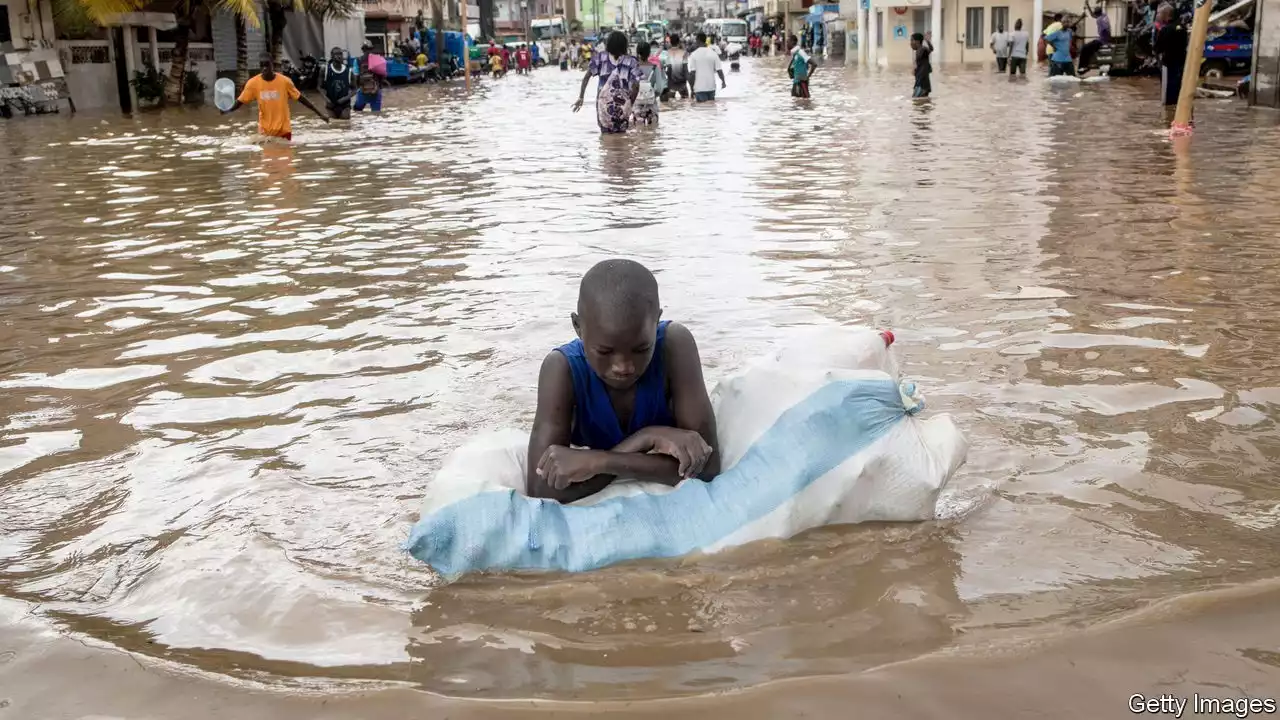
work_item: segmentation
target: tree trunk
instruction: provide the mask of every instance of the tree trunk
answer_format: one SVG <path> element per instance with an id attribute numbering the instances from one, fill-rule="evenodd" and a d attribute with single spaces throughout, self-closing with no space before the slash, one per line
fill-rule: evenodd
<path id="1" fill-rule="evenodd" d="M 268 51 L 274 63 L 279 64 L 281 60 L 283 44 L 283 32 L 287 21 L 285 4 L 279 0 L 272 0 L 267 3 L 266 12 L 268 21 L 267 25 L 268 37 Z"/>
<path id="2" fill-rule="evenodd" d="M 436 57 L 435 61 L 439 64 L 441 73 L 445 71 L 444 61 L 445 47 L 444 42 L 445 40 L 443 27 L 444 23 L 444 13 L 443 4 L 444 0 L 433 0 L 432 5 L 432 20 L 436 33 Z"/>
<path id="3" fill-rule="evenodd" d="M 242 91 L 251 75 L 248 55 L 247 22 L 244 16 L 237 14 L 235 20 L 236 42 L 236 80 L 237 94 Z"/>
<path id="4" fill-rule="evenodd" d="M 481 36 L 489 39 L 496 40 L 496 32 L 494 18 L 494 0 L 478 0 L 479 10 L 479 23 Z"/>
<path id="5" fill-rule="evenodd" d="M 191 28 L 194 23 L 196 11 L 199 5 L 195 0 L 190 0 L 187 5 L 186 11 L 178 20 L 171 57 L 171 65 L 165 85 L 165 103 L 172 106 L 181 105 L 183 98 L 183 91 L 187 66 L 189 41 Z"/>

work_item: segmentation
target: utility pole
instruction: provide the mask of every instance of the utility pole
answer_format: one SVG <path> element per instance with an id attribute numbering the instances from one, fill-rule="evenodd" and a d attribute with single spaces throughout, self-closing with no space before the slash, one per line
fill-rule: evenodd
<path id="1" fill-rule="evenodd" d="M 461 7 L 462 35 L 462 48 L 465 89 L 468 94 L 471 89 L 471 79 L 470 56 L 467 40 L 468 14 L 468 4 L 469 0 L 459 0 Z"/>
<path id="2" fill-rule="evenodd" d="M 1185 63 L 1179 97 L 1170 133 L 1176 136 L 1193 134 L 1191 123 L 1196 89 L 1199 83 L 1200 67 L 1202 62 L 1212 4 L 1206 0 L 1195 0 L 1195 10 L 1188 51 Z"/>

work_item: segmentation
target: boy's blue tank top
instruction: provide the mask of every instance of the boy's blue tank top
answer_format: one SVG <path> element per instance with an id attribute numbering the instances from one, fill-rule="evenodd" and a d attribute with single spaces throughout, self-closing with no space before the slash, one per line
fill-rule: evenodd
<path id="1" fill-rule="evenodd" d="M 608 395 L 606 386 L 590 367 L 586 359 L 582 342 L 579 338 L 556 349 L 568 359 L 571 371 L 574 395 L 574 415 L 571 434 L 572 445 L 601 450 L 609 450 L 638 430 L 651 426 L 675 426 L 667 397 L 664 358 L 664 345 L 665 333 L 670 321 L 662 321 L 658 325 L 652 360 L 637 383 L 634 407 L 628 428 L 621 427 Z"/>

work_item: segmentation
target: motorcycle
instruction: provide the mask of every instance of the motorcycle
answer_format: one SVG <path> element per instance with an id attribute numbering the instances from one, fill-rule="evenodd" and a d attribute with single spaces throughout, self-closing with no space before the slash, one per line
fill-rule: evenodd
<path id="1" fill-rule="evenodd" d="M 320 86 L 321 64 L 317 58 L 311 55 L 304 55 L 300 66 L 295 66 L 285 60 L 281 72 L 288 77 L 300 91 L 317 91 Z"/>

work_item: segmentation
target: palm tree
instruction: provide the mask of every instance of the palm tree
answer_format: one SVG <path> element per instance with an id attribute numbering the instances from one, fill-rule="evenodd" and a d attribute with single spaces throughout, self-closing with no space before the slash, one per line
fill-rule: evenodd
<path id="1" fill-rule="evenodd" d="M 250 76 L 247 34 L 247 17 L 238 13 L 235 17 L 236 59 L 236 86 L 237 94 L 242 91 Z"/>

